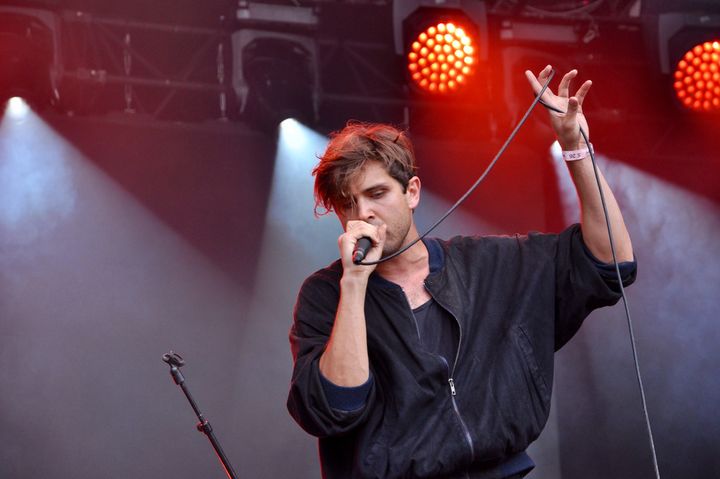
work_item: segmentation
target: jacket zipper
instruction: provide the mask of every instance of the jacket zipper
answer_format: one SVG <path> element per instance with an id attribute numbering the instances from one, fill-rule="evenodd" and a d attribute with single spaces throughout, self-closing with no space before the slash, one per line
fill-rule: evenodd
<path id="1" fill-rule="evenodd" d="M 472 438 L 468 428 L 460 413 L 455 397 L 457 392 L 452 374 L 451 373 L 448 382 L 450 387 L 451 397 L 451 402 L 455 413 L 463 431 L 465 439 L 470 451 L 470 455 L 471 459 L 470 463 L 474 463 L 474 447 Z M 446 360 L 441 356 L 441 358 L 450 372 L 449 366 Z"/>
<path id="2" fill-rule="evenodd" d="M 452 405 L 462 429 L 463 430 L 466 442 L 470 450 L 471 464 L 474 462 L 474 444 L 469 429 L 466 424 L 461 415 L 455 398 L 457 394 L 454 378 L 454 372 L 459 359 L 460 347 L 462 343 L 462 327 L 455 314 L 435 297 L 431 293 L 431 295 L 436 302 L 447 311 L 448 311 L 455 321 L 458 327 L 459 335 L 457 349 L 452 368 L 449 367 L 449 365 L 445 359 L 441 357 L 446 365 L 449 373 L 448 383 L 450 387 Z M 427 283 L 425 283 L 426 291 L 431 292 L 427 287 Z"/>

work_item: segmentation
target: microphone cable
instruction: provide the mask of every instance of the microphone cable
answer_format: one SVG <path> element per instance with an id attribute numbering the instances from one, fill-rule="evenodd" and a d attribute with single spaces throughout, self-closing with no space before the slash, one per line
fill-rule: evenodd
<path id="1" fill-rule="evenodd" d="M 387 256 L 374 261 L 363 261 L 355 264 L 364 265 L 374 265 L 382 263 L 398 256 L 406 251 L 424 238 L 431 232 L 462 204 L 486 178 L 489 173 L 514 139 L 520 129 L 527 120 L 537 104 L 542 101 L 541 97 L 548 87 L 555 74 L 555 70 L 552 70 L 548 79 L 519 122 L 513 130 L 491 162 L 475 182 L 444 214 L 421 235 L 399 250 Z"/>
<path id="2" fill-rule="evenodd" d="M 593 151 L 585 131 L 580 126 L 580 132 L 588 147 L 595 177 L 599 192 L 604 215 L 612 254 L 612 258 L 626 316 L 635 370 L 641 399 L 643 415 L 645 422 L 652 456 L 652 460 L 656 479 L 660 479 L 660 474 L 654 440 L 649 415 L 647 408 L 646 397 L 641 374 L 633 325 L 618 263 L 616 257 L 614 242 L 608 213 L 604 195 L 599 176 Z"/>
<path id="3" fill-rule="evenodd" d="M 607 228 L 608 236 L 611 249 L 613 264 L 618 282 L 625 312 L 634 364 L 642 405 L 642 410 L 645 422 L 652 458 L 653 465 L 656 479 L 660 479 L 660 473 L 654 440 L 649 416 L 644 388 L 640 369 L 633 324 L 616 256 L 614 241 L 604 194 L 599 176 L 593 149 L 590 144 L 587 134 L 580 125 L 579 130 L 588 148 L 593 168 L 594 174 L 600 197 Z M 540 99 L 540 103 L 549 110 L 562 114 L 566 113 Z"/>
<path id="4" fill-rule="evenodd" d="M 588 148 L 605 218 L 614 267 L 626 316 L 636 376 L 640 393 L 642 407 L 652 458 L 653 465 L 656 479 L 660 479 L 660 474 L 657 456 L 640 368 L 633 325 L 620 271 L 616 256 L 615 245 L 604 193 L 602 188 L 594 153 L 586 133 L 580 125 L 579 130 Z M 364 261 L 357 264 L 372 265 L 379 264 L 394 258 L 406 251 L 424 238 L 431 232 L 461 205 L 485 179 L 489 173 L 514 139 L 520 129 L 524 124 L 535 107 L 539 103 L 549 110 L 562 114 L 567 113 L 541 100 L 542 95 L 546 91 L 556 72 L 553 68 L 549 77 L 521 119 L 486 169 L 462 196 L 434 223 L 421 235 L 404 247 L 392 254 L 374 261 Z"/>

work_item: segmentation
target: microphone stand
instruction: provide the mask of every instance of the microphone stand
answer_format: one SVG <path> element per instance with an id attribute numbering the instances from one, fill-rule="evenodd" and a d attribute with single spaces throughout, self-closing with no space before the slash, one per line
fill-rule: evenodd
<path id="1" fill-rule="evenodd" d="M 212 426 L 210 424 L 200 411 L 185 384 L 185 379 L 179 369 L 186 363 L 181 356 L 171 351 L 162 356 L 162 360 L 170 366 L 170 372 L 174 381 L 182 390 L 195 413 L 199 421 L 196 427 L 198 431 L 204 433 L 208 438 L 218 458 L 221 462 L 227 476 L 231 479 L 238 479 L 234 469 L 225 455 L 218 441 L 213 432 Z"/>

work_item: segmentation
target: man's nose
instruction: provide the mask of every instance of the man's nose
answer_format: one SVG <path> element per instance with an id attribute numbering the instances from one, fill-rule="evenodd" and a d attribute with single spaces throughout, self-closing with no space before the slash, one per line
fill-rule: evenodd
<path id="1" fill-rule="evenodd" d="M 358 199 L 356 205 L 357 211 L 356 209 L 358 219 L 368 222 L 367 221 L 374 218 L 374 211 L 370 202 L 365 199 Z"/>

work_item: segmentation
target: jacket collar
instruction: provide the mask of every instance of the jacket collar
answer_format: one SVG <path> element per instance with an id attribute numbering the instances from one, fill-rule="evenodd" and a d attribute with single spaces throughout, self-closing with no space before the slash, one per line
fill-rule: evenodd
<path id="1" fill-rule="evenodd" d="M 427 238 L 427 237 L 422 240 L 428 250 L 429 256 L 429 270 L 430 274 L 438 272 L 444 265 L 445 258 L 444 251 L 438 239 L 436 238 Z"/>
<path id="2" fill-rule="evenodd" d="M 442 246 L 437 238 L 425 238 L 421 239 L 428 251 L 429 260 L 429 276 L 432 276 L 442 270 L 445 262 L 445 253 Z M 389 288 L 398 287 L 398 285 L 385 279 L 374 271 L 370 277 L 370 281 L 378 285 L 379 286 Z"/>

